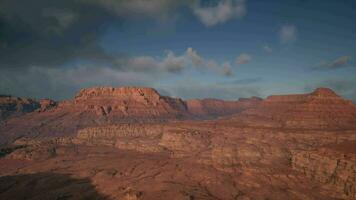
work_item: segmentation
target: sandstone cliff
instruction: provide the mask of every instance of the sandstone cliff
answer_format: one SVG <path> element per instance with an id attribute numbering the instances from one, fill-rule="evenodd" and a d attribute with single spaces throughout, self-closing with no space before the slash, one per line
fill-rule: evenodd
<path id="1" fill-rule="evenodd" d="M 0 126 L 0 140 L 0 144 L 14 139 L 20 136 L 34 137 L 37 136 L 50 136 L 71 135 L 75 134 L 78 129 L 85 127 L 90 127 L 111 124 L 133 122 L 154 122 L 189 118 L 190 114 L 187 111 L 186 103 L 181 99 L 162 96 L 155 90 L 151 88 L 127 87 L 116 88 L 108 87 L 99 87 L 95 88 L 82 89 L 73 100 L 59 102 L 59 103 L 49 100 L 44 100 L 36 104 L 40 112 L 32 112 L 25 116 L 14 118 L 7 121 L 5 125 Z"/>
<path id="2" fill-rule="evenodd" d="M 277 127 L 295 129 L 352 129 L 356 128 L 356 106 L 351 101 L 345 100 L 328 88 L 319 88 L 308 94 L 286 95 L 276 95 L 270 96 L 261 103 L 257 107 L 249 109 L 234 117 L 240 121 L 244 121 L 248 124 L 255 125 Z"/>
<path id="3" fill-rule="evenodd" d="M 104 169 L 108 171 L 103 175 L 106 183 L 111 183 L 111 176 L 105 177 L 106 173 L 112 174 L 116 170 L 118 174 L 127 171 L 136 171 L 137 167 L 130 168 L 123 170 L 112 164 L 112 160 L 118 158 L 121 163 L 131 162 L 135 157 L 130 156 L 138 153 L 140 160 L 135 164 L 145 171 L 138 174 L 151 173 L 152 168 L 147 164 L 151 155 L 159 160 L 159 166 L 179 166 L 179 170 L 162 167 L 168 171 L 157 173 L 149 184 L 170 184 L 171 177 L 175 177 L 176 175 L 165 176 L 172 173 L 186 173 L 199 169 L 195 174 L 202 177 L 201 170 L 210 168 L 214 170 L 205 184 L 210 185 L 212 181 L 221 184 L 226 183 L 222 180 L 217 180 L 218 174 L 222 173 L 229 177 L 234 177 L 237 186 L 244 194 L 252 199 L 267 198 L 280 199 L 353 199 L 356 194 L 355 187 L 356 183 L 355 174 L 356 161 L 355 156 L 356 137 L 355 130 L 344 131 L 312 130 L 291 130 L 275 128 L 263 128 L 238 126 L 234 123 L 213 120 L 211 121 L 186 121 L 144 124 L 140 123 L 131 123 L 84 128 L 79 130 L 76 136 L 50 139 L 28 140 L 23 139 L 17 140 L 14 144 L 24 147 L 16 150 L 7 156 L 7 158 L 25 160 L 44 160 L 49 159 L 66 160 L 57 162 L 52 166 L 51 160 L 44 162 L 55 168 L 70 162 L 76 162 L 76 156 L 82 155 L 95 161 L 89 161 L 85 168 L 81 167 L 79 171 L 86 170 L 88 174 L 99 173 Z M 96 160 L 103 156 L 113 155 L 100 162 L 98 169 L 90 167 L 97 164 Z M 94 152 L 90 154 L 79 150 L 83 145 L 91 148 Z M 231 188 L 222 193 L 215 191 L 217 196 L 224 197 L 225 192 L 230 193 L 237 189 Z M 108 147 L 112 150 L 106 150 L 99 156 L 96 152 L 104 147 Z M 124 151 L 120 157 L 111 154 L 117 151 Z M 156 177 L 163 177 L 164 183 L 158 183 Z M 145 190 L 145 196 L 152 190 Z M 183 182 L 190 179 L 184 176 Z M 143 180 L 147 177 L 137 175 Z M 74 156 L 70 160 L 67 156 Z M 135 185 L 135 181 L 130 183 Z M 202 178 L 206 178 L 205 174 Z"/>
<path id="4" fill-rule="evenodd" d="M 80 90 L 74 99 L 60 102 L 56 102 L 48 99 L 42 100 L 36 104 L 39 112 L 32 112 L 25 116 L 15 118 L 7 121 L 4 125 L 0 126 L 0 133 L 5 133 L 0 136 L 0 144 L 10 141 L 20 136 L 35 137 L 70 135 L 75 134 L 77 130 L 87 127 L 91 127 L 121 123 L 128 123 L 157 122 L 187 119 L 214 118 L 239 112 L 255 106 L 260 102 L 260 98 L 242 99 L 238 101 L 208 100 L 190 100 L 186 102 L 178 98 L 173 98 L 161 95 L 155 90 L 151 88 L 131 87 L 122 87 L 118 88 L 108 87 L 94 87 Z"/>
<path id="5" fill-rule="evenodd" d="M 354 106 L 350 101 L 344 100 L 329 89 L 318 89 L 310 94 L 270 96 L 255 108 L 250 108 L 235 116 L 212 120 L 160 121 L 161 116 L 171 116 L 175 120 L 178 116 L 191 117 L 192 111 L 181 100 L 161 96 L 151 89 L 123 88 L 95 88 L 81 91 L 74 100 L 59 103 L 41 111 L 20 116 L 21 121 L 15 121 L 16 117 L 7 121 L 7 139 L 14 139 L 20 136 L 18 132 L 26 130 L 25 135 L 36 139 L 17 139 L 13 145 L 0 152 L 4 158 L 0 158 L 0 175 L 8 172 L 13 174 L 46 171 L 72 174 L 83 177 L 89 177 L 100 191 L 115 199 L 160 199 L 164 198 L 193 199 L 314 199 L 322 200 L 355 199 L 356 195 L 355 161 L 356 129 L 351 125 L 354 121 Z M 214 110 L 196 109 L 197 113 L 218 113 L 213 109 L 227 105 L 215 102 L 204 105 Z M 140 113 L 147 118 L 129 118 Z M 73 135 L 70 137 L 52 137 L 58 135 Z M 35 160 L 38 164 L 25 164 Z M 26 167 L 17 167 L 19 162 Z M 45 105 L 54 104 L 48 101 Z"/>

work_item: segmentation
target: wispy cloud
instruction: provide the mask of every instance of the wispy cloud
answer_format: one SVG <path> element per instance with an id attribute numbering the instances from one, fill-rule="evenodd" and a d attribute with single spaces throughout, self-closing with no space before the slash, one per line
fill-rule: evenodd
<path id="1" fill-rule="evenodd" d="M 241 54 L 237 57 L 235 63 L 236 61 L 236 64 L 240 65 L 249 63 L 252 59 L 252 56 L 249 54 L 244 53 L 242 54 Z"/>
<path id="2" fill-rule="evenodd" d="M 22 69 L 8 70 L 0 69 L 0 93 L 9 94 L 17 96 L 23 96 L 37 98 L 51 98 L 59 100 L 63 99 L 72 98 L 77 91 L 82 88 L 96 86 L 127 86 L 131 85 L 140 86 L 148 86 L 152 82 L 151 77 L 141 73 L 119 71 L 119 70 L 103 66 L 75 66 L 77 67 L 65 68 L 55 68 L 33 67 Z"/>
<path id="3" fill-rule="evenodd" d="M 233 76 L 233 73 L 231 64 L 229 62 L 225 62 L 223 65 L 222 74 L 225 76 Z"/>
<path id="4" fill-rule="evenodd" d="M 297 39 L 297 30 L 296 26 L 292 25 L 285 25 L 281 27 L 279 34 L 280 38 L 280 42 L 283 44 L 286 44 L 295 42 Z"/>
<path id="5" fill-rule="evenodd" d="M 201 22 L 207 26 L 213 26 L 227 21 L 234 18 L 240 18 L 244 16 L 247 12 L 246 9 L 245 1 L 243 0 L 223 0 L 216 4 L 218 5 L 205 7 L 198 3 L 193 7 L 193 11 L 196 16 L 201 20 Z"/>
<path id="6" fill-rule="evenodd" d="M 351 56 L 341 56 L 332 61 L 328 62 L 323 61 L 315 66 L 313 69 L 318 70 L 336 69 L 343 68 L 343 67 L 347 67 L 351 60 L 352 59 Z"/>
<path id="7" fill-rule="evenodd" d="M 197 82 L 186 81 L 186 83 L 179 84 L 176 86 L 167 88 L 172 96 L 176 96 L 183 97 L 186 99 L 203 98 L 215 98 L 220 99 L 235 100 L 242 97 L 261 96 L 261 88 L 256 86 L 242 85 L 235 85 L 213 84 L 205 84 Z"/>
<path id="8" fill-rule="evenodd" d="M 247 85 L 255 83 L 258 83 L 262 81 L 263 79 L 260 77 L 255 77 L 257 78 L 252 78 L 238 79 L 230 81 L 226 81 L 220 83 L 222 84 L 229 85 Z"/>
<path id="9" fill-rule="evenodd" d="M 121 16 L 131 16 L 135 17 L 140 16 L 147 17 L 151 17 L 159 19 L 164 19 L 171 15 L 174 10 L 180 5 L 187 3 L 185 1 L 167 0 L 77 0 L 86 3 L 91 3 L 105 8 L 109 11 L 116 15 Z"/>
<path id="10" fill-rule="evenodd" d="M 199 71 L 206 72 L 212 72 L 217 73 L 221 75 L 228 76 L 233 76 L 232 67 L 229 61 L 225 61 L 220 63 L 213 59 L 208 59 L 201 56 L 197 51 L 190 47 L 181 55 L 177 55 L 172 51 L 168 50 L 163 57 L 141 56 L 137 56 L 131 57 L 124 59 L 119 58 L 116 64 L 121 69 L 125 71 L 148 72 L 152 72 L 156 73 L 158 72 L 179 73 L 185 69 L 192 68 Z"/>
<path id="11" fill-rule="evenodd" d="M 272 53 L 273 51 L 273 50 L 270 46 L 266 45 L 265 44 L 262 48 L 264 52 L 265 51 L 267 53 Z"/>
<path id="12" fill-rule="evenodd" d="M 199 55 L 198 55 L 197 51 L 193 50 L 193 48 L 189 47 L 186 51 L 186 56 L 192 61 L 195 66 L 200 66 L 204 64 L 204 59 Z"/>

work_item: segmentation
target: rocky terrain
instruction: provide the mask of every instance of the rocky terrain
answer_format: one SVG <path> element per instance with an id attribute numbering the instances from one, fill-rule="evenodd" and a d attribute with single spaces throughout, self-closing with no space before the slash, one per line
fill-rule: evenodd
<path id="1" fill-rule="evenodd" d="M 214 118 L 240 112 L 259 104 L 261 100 L 257 98 L 245 99 L 237 101 L 207 100 L 194 100 L 195 103 L 177 98 L 173 98 L 160 95 L 155 89 L 149 88 L 127 87 L 116 88 L 108 87 L 98 87 L 94 88 L 82 89 L 72 100 L 57 102 L 48 99 L 37 102 L 38 106 L 36 108 L 38 112 L 32 112 L 25 115 L 7 120 L 0 128 L 0 133 L 7 133 L 5 134 L 0 134 L 0 144 L 8 143 L 21 136 L 33 137 L 75 135 L 78 130 L 84 127 L 91 127 L 121 123 L 147 123 L 177 120 L 196 119 Z"/>
<path id="2" fill-rule="evenodd" d="M 22 98 L 14 97 L 7 95 L 0 95 L 0 123 L 6 119 L 8 118 L 22 115 L 26 113 L 32 112 L 37 109 L 41 108 L 41 103 L 34 100 L 26 98 Z"/>
<path id="3" fill-rule="evenodd" d="M 196 99 L 188 100 L 186 101 L 188 109 L 188 110 L 192 115 L 197 117 L 200 118 L 211 118 L 238 113 L 247 109 L 257 106 L 262 100 L 261 98 L 256 97 L 252 97 L 250 98 L 240 98 L 239 100 L 235 101 L 227 101 L 215 99 Z"/>
<path id="4" fill-rule="evenodd" d="M 356 107 L 350 100 L 345 100 L 328 88 L 319 88 L 309 94 L 287 95 L 273 95 L 266 98 L 262 103 L 255 107 L 247 110 L 235 117 L 237 121 L 244 121 L 254 126 L 258 124 L 261 126 L 270 126 L 291 129 L 333 129 L 335 130 L 356 129 Z"/>
<path id="5" fill-rule="evenodd" d="M 3 129 L 9 132 L 0 132 L 3 138 L 13 141 L 2 148 L 0 162 L 0 199 L 124 199 L 128 200 L 147 199 L 232 199 L 244 200 L 289 199 L 318 199 L 323 200 L 356 199 L 356 148 L 355 105 L 325 88 L 318 89 L 308 94 L 271 96 L 264 100 L 254 98 L 228 102 L 216 100 L 195 100 L 187 101 L 161 96 L 152 89 L 136 88 L 97 88 L 82 90 L 72 101 L 55 103 L 48 102 L 46 109 L 7 120 Z M 24 119 L 29 120 L 27 126 L 31 127 L 32 123 L 44 123 L 37 130 L 38 134 L 31 133 L 22 135 L 12 131 L 24 130 L 24 126 L 8 128 L 10 124 L 19 124 Z M 151 120 L 141 120 L 143 115 Z M 46 121 L 46 115 L 52 120 Z M 74 132 L 66 132 L 62 130 L 70 130 Z M 126 108 L 119 107 L 126 104 Z M 196 120 L 201 118 L 210 120 Z"/>

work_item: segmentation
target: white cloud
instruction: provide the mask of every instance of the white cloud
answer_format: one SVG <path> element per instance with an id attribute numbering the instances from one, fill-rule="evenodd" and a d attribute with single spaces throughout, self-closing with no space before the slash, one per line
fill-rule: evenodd
<path id="1" fill-rule="evenodd" d="M 233 74 L 231 64 L 228 62 L 227 62 L 223 64 L 223 69 L 222 74 L 226 76 L 232 76 Z"/>
<path id="2" fill-rule="evenodd" d="M 235 100 L 241 97 L 261 96 L 262 91 L 258 86 L 246 85 L 239 85 L 233 84 L 229 85 L 212 83 L 212 84 L 207 83 L 203 83 L 199 81 L 195 80 L 183 80 L 175 85 L 170 87 L 166 87 L 166 90 L 170 91 L 171 95 L 180 97 L 184 97 L 185 99 L 204 98 L 213 98 L 231 100 Z"/>
<path id="3" fill-rule="evenodd" d="M 266 45 L 262 47 L 263 50 L 268 53 L 272 53 L 273 51 L 273 50 L 270 46 Z"/>
<path id="4" fill-rule="evenodd" d="M 240 65 L 248 63 L 252 60 L 252 56 L 248 54 L 244 53 L 242 54 L 240 54 L 236 59 L 236 64 Z"/>
<path id="5" fill-rule="evenodd" d="M 168 71 L 168 72 L 172 72 L 174 73 L 179 72 L 183 70 L 186 64 L 185 58 L 182 56 L 175 56 L 173 52 L 172 51 L 168 51 L 166 58 L 160 63 L 159 64 L 160 68 L 161 68 Z"/>
<path id="6" fill-rule="evenodd" d="M 163 57 L 139 56 L 133 57 L 123 60 L 118 60 L 118 65 L 123 66 L 120 67 L 126 71 L 147 72 L 161 72 L 178 73 L 182 71 L 187 68 L 191 67 L 197 70 L 204 72 L 208 71 L 215 72 L 222 75 L 228 76 L 232 76 L 232 65 L 228 62 L 224 62 L 221 64 L 216 61 L 212 59 L 206 59 L 199 55 L 197 51 L 190 47 L 181 55 L 176 55 L 171 51 L 166 51 L 166 55 Z"/>
<path id="7" fill-rule="evenodd" d="M 199 18 L 201 22 L 207 26 L 213 26 L 220 23 L 223 23 L 233 18 L 239 18 L 243 17 L 246 13 L 247 12 L 246 10 L 245 1 L 241 0 L 221 0 L 216 6 L 204 7 L 199 4 L 193 7 L 193 11 L 195 15 Z"/>
<path id="8" fill-rule="evenodd" d="M 197 52 L 190 47 L 189 47 L 186 52 L 187 57 L 192 61 L 194 65 L 199 66 L 201 66 L 203 63 L 203 58 L 199 56 Z"/>
<path id="9" fill-rule="evenodd" d="M 129 67 L 135 71 L 150 71 L 154 69 L 155 69 L 158 64 L 156 60 L 152 57 L 148 56 L 139 56 L 137 57 L 131 58 L 128 62 L 128 67 Z"/>
<path id="10" fill-rule="evenodd" d="M 24 70 L 22 69 L 10 71 L 0 69 L 0 89 L 1 93 L 10 94 L 16 96 L 21 96 L 41 98 L 46 98 L 61 99 L 72 98 L 77 91 L 82 88 L 96 86 L 130 86 L 148 85 L 152 82 L 152 78 L 147 75 L 133 72 L 125 72 L 105 66 L 90 66 L 77 66 L 69 68 L 55 68 L 35 67 L 31 67 Z"/>
<path id="11" fill-rule="evenodd" d="M 337 69 L 345 67 L 347 67 L 352 58 L 350 57 L 352 56 L 341 56 L 332 61 L 328 62 L 323 61 L 314 67 L 313 69 L 317 69 L 321 70 L 326 69 Z"/>
<path id="12" fill-rule="evenodd" d="M 164 72 L 177 73 L 182 71 L 186 65 L 186 61 L 184 57 L 185 56 L 177 56 L 171 51 L 167 51 L 165 57 L 161 58 L 156 58 L 149 56 L 140 56 L 129 58 L 128 60 L 120 61 L 119 65 L 125 66 L 126 71 L 131 71 L 129 70 L 147 72 L 151 71 L 154 72 L 160 71 L 158 72 Z"/>
<path id="13" fill-rule="evenodd" d="M 285 25 L 281 27 L 280 32 L 280 42 L 284 44 L 291 43 L 295 42 L 297 38 L 297 28 L 293 25 Z"/>

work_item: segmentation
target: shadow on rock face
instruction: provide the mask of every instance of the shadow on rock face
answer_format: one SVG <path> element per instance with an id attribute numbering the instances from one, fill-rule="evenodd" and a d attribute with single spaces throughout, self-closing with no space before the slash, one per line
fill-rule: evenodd
<path id="1" fill-rule="evenodd" d="M 44 173 L 36 173 L 34 174 L 27 174 L 10 176 L 6 176 L 0 177 L 0 199 L 23 200 L 50 200 L 48 199 L 57 200 L 88 200 L 86 199 L 95 200 L 104 200 L 108 198 L 96 191 L 95 187 L 92 185 L 90 179 L 85 178 L 81 179 L 73 178 L 68 175 L 64 174 Z"/>

